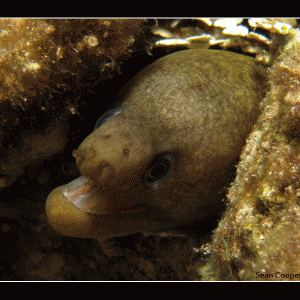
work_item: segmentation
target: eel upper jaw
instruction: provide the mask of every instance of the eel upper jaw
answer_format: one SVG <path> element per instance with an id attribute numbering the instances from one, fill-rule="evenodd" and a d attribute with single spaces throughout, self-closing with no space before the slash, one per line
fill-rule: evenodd
<path id="1" fill-rule="evenodd" d="M 65 198 L 71 202 L 83 212 L 87 212 L 92 214 L 103 215 L 134 213 L 145 211 L 146 207 L 127 197 L 126 196 L 125 201 L 119 200 L 116 196 L 112 197 L 109 197 L 109 191 L 102 190 L 96 186 L 83 176 L 80 177 L 65 185 L 60 188 L 61 192 Z"/>

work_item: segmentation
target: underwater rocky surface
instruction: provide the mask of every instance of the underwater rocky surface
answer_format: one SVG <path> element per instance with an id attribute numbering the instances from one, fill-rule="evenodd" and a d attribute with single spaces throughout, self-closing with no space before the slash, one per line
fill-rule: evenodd
<path id="1" fill-rule="evenodd" d="M 298 30 L 291 30 L 288 36 L 279 40 L 279 47 L 281 54 L 270 68 L 270 90 L 262 104 L 262 113 L 249 137 L 241 156 L 241 161 L 237 169 L 237 176 L 228 192 L 228 207 L 213 237 L 212 247 L 214 250 L 208 264 L 211 269 L 210 279 L 215 280 L 299 280 L 300 264 L 299 257 L 300 246 L 299 231 L 300 227 L 299 186 L 300 182 L 299 167 L 300 150 L 299 145 L 299 95 L 300 91 L 299 86 L 299 47 L 300 36 Z M 206 274 L 206 270 L 200 274 Z M 206 279 L 208 275 L 203 275 Z"/>
<path id="2" fill-rule="evenodd" d="M 275 20 L 236 21 L 230 26 L 216 20 L 164 20 L 156 21 L 128 20 L 121 21 L 103 20 L 35 20 L 1 21 L 0 46 L 2 50 L 0 60 L 1 67 L 6 70 L 0 79 L 0 111 L 1 115 L 0 134 L 0 196 L 0 280 L 300 280 L 296 276 L 299 272 L 299 113 L 298 95 L 299 87 L 299 32 L 289 28 L 298 26 L 295 21 L 280 24 Z M 47 196 L 56 187 L 75 179 L 79 174 L 71 153 L 92 130 L 97 119 L 106 109 L 116 93 L 129 78 L 150 62 L 173 51 L 192 47 L 221 48 L 249 53 L 270 68 L 270 91 L 261 106 L 262 114 L 245 145 L 237 171 L 237 176 L 228 192 L 224 216 L 199 224 L 193 224 L 182 230 L 182 235 L 169 232 L 153 235 L 138 234 L 99 242 L 95 240 L 70 238 L 53 231 L 47 221 L 44 207 Z M 103 105 L 99 108 L 99 98 Z"/>

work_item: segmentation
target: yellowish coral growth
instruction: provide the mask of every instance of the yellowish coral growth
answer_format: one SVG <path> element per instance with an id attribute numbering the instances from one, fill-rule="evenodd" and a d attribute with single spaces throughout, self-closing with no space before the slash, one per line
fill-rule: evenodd
<path id="1" fill-rule="evenodd" d="M 300 71 L 298 54 L 300 49 L 300 35 L 298 30 L 291 30 L 287 38 L 279 38 L 278 42 L 282 50 L 282 54 L 270 69 L 270 91 L 262 103 L 263 111 L 253 131 L 241 156 L 241 161 L 237 170 L 237 177 L 229 191 L 229 206 L 214 235 L 212 246 L 213 251 L 209 264 L 210 271 L 214 274 L 210 279 L 225 280 L 300 280 L 300 217 L 299 200 L 300 178 L 300 143 L 299 124 L 300 120 L 299 97 L 299 85 Z M 203 276 L 206 269 L 200 267 L 199 272 Z"/>

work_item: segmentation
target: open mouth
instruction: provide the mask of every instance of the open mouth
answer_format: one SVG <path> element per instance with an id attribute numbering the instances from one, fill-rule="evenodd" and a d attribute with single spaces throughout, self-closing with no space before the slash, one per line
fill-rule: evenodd
<path id="1" fill-rule="evenodd" d="M 85 212 L 100 215 L 124 214 L 135 213 L 144 211 L 148 208 L 130 199 L 124 197 L 125 200 L 121 199 L 115 199 L 118 197 L 111 197 L 100 190 L 87 179 L 83 175 L 68 184 L 62 187 L 61 191 L 65 198 L 71 202 L 82 211 Z"/>

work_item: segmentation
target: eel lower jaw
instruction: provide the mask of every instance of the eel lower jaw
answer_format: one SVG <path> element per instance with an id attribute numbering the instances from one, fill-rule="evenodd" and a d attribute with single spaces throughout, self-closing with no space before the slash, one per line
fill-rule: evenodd
<path id="1" fill-rule="evenodd" d="M 93 208 L 100 209 L 87 204 L 86 198 L 89 194 L 87 192 L 89 188 L 86 181 L 83 177 L 79 178 L 66 185 L 57 188 L 51 192 L 47 199 L 46 206 L 46 212 L 48 221 L 52 228 L 62 234 L 69 236 L 84 238 L 107 238 L 135 233 L 143 229 L 133 220 L 140 219 L 146 218 L 138 216 L 143 213 L 147 208 L 138 204 L 122 207 L 118 206 L 116 207 L 110 206 L 106 208 L 101 207 L 101 212 L 97 213 L 93 213 Z"/>
<path id="2" fill-rule="evenodd" d="M 89 214 L 82 211 L 66 198 L 63 194 L 60 187 L 51 192 L 47 199 L 46 206 L 46 212 L 48 221 L 52 228 L 62 234 L 69 236 L 80 237 L 84 237 L 88 236 L 92 228 L 93 224 L 93 216 Z"/>

